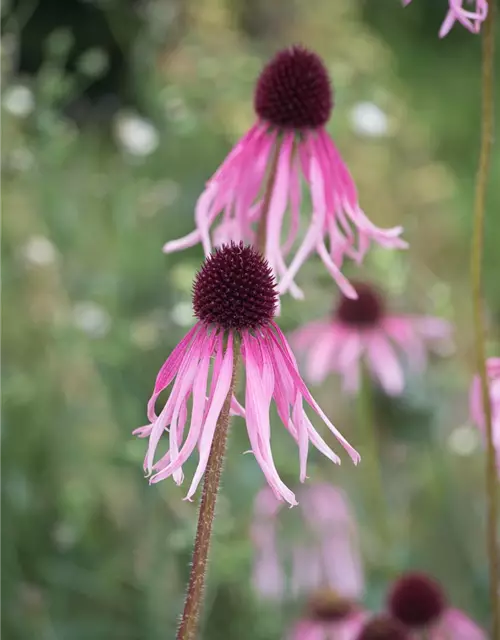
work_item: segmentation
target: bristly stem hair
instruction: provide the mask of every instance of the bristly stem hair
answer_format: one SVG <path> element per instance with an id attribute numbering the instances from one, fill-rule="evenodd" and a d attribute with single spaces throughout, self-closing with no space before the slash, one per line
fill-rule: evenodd
<path id="1" fill-rule="evenodd" d="M 486 433 L 486 486 L 487 508 L 487 547 L 489 563 L 490 594 L 492 617 L 492 640 L 500 640 L 500 604 L 498 592 L 500 581 L 500 564 L 498 540 L 498 486 L 495 445 L 493 439 L 492 412 L 490 398 L 486 359 L 482 291 L 482 268 L 486 198 L 491 161 L 494 130 L 494 50 L 495 2 L 490 0 L 488 4 L 488 16 L 483 25 L 482 46 L 482 91 L 481 138 L 479 162 L 476 179 L 471 259 L 471 275 L 476 355 L 476 365 L 481 381 L 482 401 L 485 419 Z"/>
<path id="2" fill-rule="evenodd" d="M 208 558 L 216 504 L 227 445 L 230 417 L 231 400 L 235 390 L 237 373 L 240 356 L 240 345 L 236 339 L 234 343 L 232 377 L 229 391 L 225 401 L 217 423 L 206 469 L 200 506 L 190 575 L 183 612 L 176 638 L 180 640 L 195 640 L 198 631 L 200 614 L 202 606 Z"/>

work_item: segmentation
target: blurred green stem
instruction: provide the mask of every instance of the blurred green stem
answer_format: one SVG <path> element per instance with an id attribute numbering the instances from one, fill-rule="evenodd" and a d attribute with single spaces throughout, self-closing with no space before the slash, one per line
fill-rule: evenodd
<path id="1" fill-rule="evenodd" d="M 226 449 L 230 418 L 230 411 L 231 399 L 235 390 L 237 370 L 239 365 L 240 355 L 240 345 L 236 339 L 234 345 L 233 366 L 232 377 L 229 391 L 225 401 L 216 427 L 209 457 L 206 468 L 194 547 L 190 577 L 181 622 L 176 636 L 177 640 L 195 640 L 198 630 L 200 613 L 202 605 L 208 558 L 216 504 Z"/>
<path id="2" fill-rule="evenodd" d="M 492 612 L 492 640 L 500 640 L 500 604 L 498 594 L 500 579 L 500 564 L 497 533 L 498 505 L 497 486 L 497 478 L 488 377 L 487 373 L 482 296 L 482 265 L 485 211 L 487 187 L 491 161 L 494 126 L 494 30 L 495 2 L 489 1 L 488 6 L 488 16 L 483 26 L 482 47 L 482 96 L 481 141 L 479 163 L 476 179 L 471 260 L 471 275 L 476 355 L 476 366 L 481 379 L 482 399 L 485 418 L 487 449 L 486 475 L 487 513 L 487 543 L 490 577 L 490 592 Z"/>
<path id="3" fill-rule="evenodd" d="M 372 380 L 365 364 L 362 362 L 360 386 L 358 397 L 358 417 L 363 446 L 362 460 L 368 485 L 366 495 L 370 498 L 371 508 L 375 513 L 373 519 L 377 524 L 379 542 L 384 546 L 388 541 L 388 528 L 387 511 L 382 476 L 380 454 L 377 439 L 374 414 Z"/>

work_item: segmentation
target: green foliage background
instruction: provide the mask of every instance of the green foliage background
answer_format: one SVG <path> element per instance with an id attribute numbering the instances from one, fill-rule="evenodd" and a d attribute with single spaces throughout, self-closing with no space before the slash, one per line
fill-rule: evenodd
<path id="1" fill-rule="evenodd" d="M 54 38 L 41 72 L 32 83 L 36 108 L 26 120 L 3 112 L 3 353 L 2 542 L 3 630 L 7 639 L 173 639 L 188 571 L 197 507 L 182 500 L 186 489 L 168 481 L 150 488 L 141 471 L 145 445 L 130 433 L 145 421 L 145 407 L 157 370 L 186 329 L 192 278 L 202 259 L 201 247 L 167 257 L 160 252 L 163 243 L 193 229 L 193 206 L 205 182 L 252 120 L 252 86 L 264 59 L 279 46 L 299 41 L 321 52 L 332 73 L 337 101 L 330 129 L 356 179 L 365 211 L 380 225 L 404 224 L 411 249 L 406 253 L 372 251 L 363 269 L 349 268 L 350 276 L 373 278 L 388 290 L 393 308 L 445 316 L 456 324 L 457 352 L 449 359 L 434 361 L 423 379 L 410 379 L 405 395 L 396 401 L 376 396 L 376 418 L 392 542 L 383 547 L 371 507 L 369 466 L 332 468 L 327 461 L 313 457 L 309 476 L 345 486 L 359 518 L 367 576 L 366 606 L 380 609 L 389 581 L 403 569 L 418 567 L 432 572 L 446 587 L 453 602 L 485 624 L 488 618 L 487 567 L 484 550 L 483 452 L 480 440 L 468 423 L 468 388 L 473 365 L 468 267 L 472 201 L 479 132 L 479 39 L 457 28 L 442 42 L 436 36 L 447 3 L 416 0 L 404 11 L 398 2 L 308 1 L 256 3 L 252 12 L 243 0 L 202 0 L 186 5 L 182 28 L 170 49 L 157 36 L 154 10 L 134 39 L 130 62 L 141 107 L 160 133 L 159 148 L 142 160 L 119 150 L 112 137 L 95 128 L 80 132 L 54 108 L 59 98 L 82 89 L 86 73 L 68 79 L 64 74 L 64 38 Z M 210 567 L 203 638 L 280 639 L 298 611 L 295 603 L 275 607 L 255 599 L 250 586 L 252 551 L 248 535 L 253 501 L 264 480 L 252 456 L 242 456 L 248 445 L 243 421 L 234 419 Z M 500 302 L 498 275 L 500 157 L 496 146 L 488 207 L 486 252 L 489 353 L 498 353 Z M 299 276 L 309 303 L 285 299 L 280 324 L 287 331 L 329 312 L 337 290 L 314 260 Z M 315 393 L 333 420 L 363 454 L 366 446 L 354 404 L 342 395 L 332 377 Z M 356 134 L 349 119 L 354 104 L 374 101 L 390 118 L 387 136 L 372 138 Z M 278 467 L 288 479 L 297 477 L 297 453 L 276 424 L 272 440 Z M 55 249 L 54 260 L 39 265 L 27 259 L 29 243 L 38 236 L 48 239 Z M 90 309 L 101 319 L 98 330 L 80 328 Z M 9 55 L 4 46 L 4 92 L 10 88 Z M 181 3 L 150 3 L 158 11 Z"/>

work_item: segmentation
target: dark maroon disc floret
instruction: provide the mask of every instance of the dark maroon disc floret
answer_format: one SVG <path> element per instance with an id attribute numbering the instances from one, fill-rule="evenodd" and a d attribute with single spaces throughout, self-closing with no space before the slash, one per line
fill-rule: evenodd
<path id="1" fill-rule="evenodd" d="M 356 611 L 357 607 L 356 603 L 352 600 L 338 595 L 335 591 L 328 589 L 324 589 L 313 594 L 308 603 L 308 615 L 310 619 L 323 622 L 337 622 L 346 618 Z"/>
<path id="2" fill-rule="evenodd" d="M 366 623 L 356 640 L 409 640 L 410 637 L 409 632 L 401 622 L 389 615 L 385 614 L 381 614 L 374 617 Z"/>
<path id="3" fill-rule="evenodd" d="M 299 45 L 281 51 L 264 67 L 257 82 L 254 100 L 255 111 L 261 119 L 279 128 L 296 130 L 315 129 L 324 126 L 329 119 L 333 105 L 332 87 L 326 67 L 318 55 Z"/>
<path id="4" fill-rule="evenodd" d="M 429 625 L 438 620 L 446 607 L 446 598 L 439 584 L 424 573 L 412 572 L 404 575 L 395 583 L 389 595 L 388 604 L 392 615 L 409 627 L 418 629 Z"/>
<path id="5" fill-rule="evenodd" d="M 193 288 L 193 307 L 196 317 L 205 324 L 213 324 L 227 330 L 256 329 L 268 323 L 274 316 L 278 298 L 274 276 L 265 258 L 252 247 L 233 243 L 223 246 L 207 257 L 196 277 Z"/>
<path id="6" fill-rule="evenodd" d="M 335 312 L 336 316 L 339 321 L 351 326 L 359 328 L 369 328 L 377 325 L 384 313 L 384 304 L 382 298 L 374 287 L 366 283 L 352 283 L 358 295 L 358 299 L 353 299 L 342 296 Z"/>

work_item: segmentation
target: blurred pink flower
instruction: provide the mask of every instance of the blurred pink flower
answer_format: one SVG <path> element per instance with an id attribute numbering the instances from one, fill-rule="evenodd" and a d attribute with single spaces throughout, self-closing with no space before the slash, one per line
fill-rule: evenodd
<path id="1" fill-rule="evenodd" d="M 256 591 L 264 598 L 282 599 L 288 589 L 294 597 L 325 588 L 334 592 L 340 597 L 355 601 L 360 599 L 364 590 L 364 578 L 359 546 L 357 526 L 346 497 L 341 489 L 325 483 L 306 485 L 299 492 L 299 510 L 296 514 L 299 534 L 292 539 L 291 533 L 287 538 L 283 520 L 289 514 L 281 512 L 281 505 L 267 486 L 262 489 L 255 500 L 251 535 L 255 551 L 255 559 L 253 571 L 253 581 Z M 291 576 L 285 576 L 285 566 L 291 566 Z"/>
<path id="2" fill-rule="evenodd" d="M 496 451 L 497 467 L 500 474 L 500 358 L 490 358 L 487 362 L 487 367 L 492 415 L 493 439 Z M 479 376 L 475 375 L 471 386 L 470 399 L 470 412 L 472 421 L 479 427 L 484 437 L 485 434 L 485 419 L 482 399 L 481 382 Z"/>
<path id="3" fill-rule="evenodd" d="M 312 322 L 292 333 L 289 341 L 296 352 L 307 352 L 306 363 L 306 373 L 311 383 L 321 383 L 330 371 L 341 373 L 345 391 L 354 392 L 359 388 L 361 365 L 363 357 L 370 372 L 380 383 L 385 392 L 391 395 L 399 395 L 404 387 L 404 375 L 395 347 L 407 356 L 408 364 L 415 369 L 422 369 L 426 366 L 428 348 L 450 350 L 452 346 L 451 339 L 452 328 L 449 322 L 437 317 L 387 314 L 382 296 L 372 286 L 365 283 L 354 283 L 358 298 L 353 300 L 342 296 L 331 319 Z"/>
<path id="4" fill-rule="evenodd" d="M 475 35 L 480 32 L 481 25 L 487 17 L 488 9 L 488 0 L 465 0 L 470 5 L 475 5 L 475 11 L 470 11 L 464 8 L 464 0 L 448 0 L 449 7 L 448 11 L 439 31 L 439 37 L 442 38 L 448 34 L 456 22 L 460 23 L 468 30 Z M 411 0 L 403 0 L 403 6 L 410 4 Z"/>
<path id="5" fill-rule="evenodd" d="M 246 375 L 246 406 L 245 410 L 233 398 L 233 411 L 245 416 L 252 451 L 276 497 L 296 505 L 295 496 L 279 477 L 271 452 L 269 410 L 274 397 L 278 413 L 286 428 L 298 444 L 300 480 L 305 481 L 309 441 L 333 462 L 340 463 L 339 459 L 314 428 L 303 407 L 304 399 L 322 419 L 355 462 L 359 462 L 359 455 L 332 424 L 312 397 L 300 376 L 295 359 L 282 332 L 273 320 L 277 299 L 274 279 L 266 260 L 252 248 L 234 244 L 222 247 L 206 259 L 195 280 L 193 292 L 193 308 L 198 321 L 172 352 L 157 376 L 153 394 L 148 404 L 148 419 L 152 423 L 134 431 L 137 436 L 150 438 L 144 465 L 152 484 L 171 476 L 178 485 L 183 482 L 182 467 L 198 446 L 199 462 L 186 498 L 191 500 L 205 471 L 218 419 L 231 386 L 235 341 L 241 342 L 241 353 Z M 169 427 L 169 450 L 159 461 L 154 461 L 158 443 Z M 169 398 L 159 416 L 154 411 L 159 394 L 174 382 Z M 182 443 L 188 415 L 188 401 L 192 395 L 190 427 L 186 438 Z M 207 401 L 207 384 L 212 357 L 213 361 L 210 388 Z"/>
<path id="6" fill-rule="evenodd" d="M 464 613 L 449 606 L 441 586 L 433 579 L 425 574 L 418 572 L 410 572 L 400 577 L 394 584 L 389 595 L 388 604 L 390 613 L 412 631 L 421 634 L 429 640 L 445 640 L 449 638 L 455 640 L 487 640 L 487 636 L 483 630 Z"/>
<path id="7" fill-rule="evenodd" d="M 372 241 L 388 248 L 406 248 L 408 244 L 399 238 L 403 228 L 380 229 L 369 220 L 360 207 L 355 184 L 340 154 L 325 128 L 333 106 L 332 90 L 327 70 L 323 62 L 315 53 L 300 47 L 292 47 L 279 52 L 263 69 L 257 83 L 254 102 L 258 120 L 236 145 L 206 186 L 197 203 L 195 213 L 196 230 L 183 238 L 165 243 L 164 251 L 168 253 L 184 249 L 201 242 L 207 256 L 214 245 L 232 240 L 255 244 L 256 238 L 255 229 L 265 214 L 266 236 L 265 255 L 273 271 L 279 277 L 278 288 L 279 295 L 289 290 L 294 297 L 300 298 L 304 296 L 293 280 L 311 253 L 315 251 L 346 296 L 355 298 L 355 292 L 340 270 L 345 255 L 361 262 Z M 297 242 L 302 198 L 301 176 L 305 181 L 312 197 L 312 215 L 306 234 L 288 265 L 284 262 Z M 275 164 L 276 172 L 267 214 L 262 213 L 267 206 L 263 190 L 270 167 Z M 210 237 L 210 229 L 220 214 L 223 218 Z M 284 228 L 289 229 L 285 240 Z M 285 215 L 289 210 L 288 223 Z"/>
<path id="8" fill-rule="evenodd" d="M 335 614 L 330 618 L 327 611 L 318 615 L 311 612 L 308 617 L 305 617 L 297 622 L 288 636 L 287 640 L 357 640 L 365 622 L 367 614 L 361 610 L 354 610 L 340 617 Z"/>
<path id="9" fill-rule="evenodd" d="M 355 638 L 355 640 L 418 640 L 413 638 L 410 631 L 397 619 L 387 614 L 383 613 L 378 615 L 367 616 L 366 620 L 362 627 L 359 634 Z"/>

